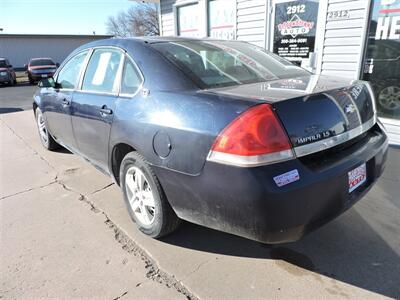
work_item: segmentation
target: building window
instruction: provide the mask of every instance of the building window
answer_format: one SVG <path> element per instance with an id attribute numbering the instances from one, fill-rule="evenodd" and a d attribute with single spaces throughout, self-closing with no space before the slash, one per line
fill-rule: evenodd
<path id="1" fill-rule="evenodd" d="M 216 0 L 208 0 L 208 36 L 213 38 L 220 39 L 225 39 L 232 40 L 236 38 L 235 30 L 236 16 L 236 1 Z"/>
<path id="2" fill-rule="evenodd" d="M 199 37 L 199 4 L 195 3 L 191 4 L 177 7 L 177 32 L 179 36 L 190 37 Z"/>
<path id="3" fill-rule="evenodd" d="M 386 0 L 372 0 L 372 10 L 369 29 L 369 33 L 366 42 L 367 48 L 365 53 L 363 79 L 369 81 L 374 89 L 376 99 L 378 114 L 381 117 L 400 120 L 400 1 Z"/>

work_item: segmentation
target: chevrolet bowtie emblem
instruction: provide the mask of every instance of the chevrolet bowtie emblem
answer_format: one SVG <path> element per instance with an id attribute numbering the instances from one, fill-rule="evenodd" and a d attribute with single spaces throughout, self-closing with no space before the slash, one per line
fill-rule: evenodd
<path id="1" fill-rule="evenodd" d="M 349 104 L 344 107 L 344 111 L 347 115 L 348 114 L 355 112 L 356 109 L 354 105 L 353 104 Z"/>

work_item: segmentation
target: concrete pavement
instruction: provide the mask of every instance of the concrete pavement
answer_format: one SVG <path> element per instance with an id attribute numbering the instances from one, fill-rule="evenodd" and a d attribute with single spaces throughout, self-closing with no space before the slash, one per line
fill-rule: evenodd
<path id="1" fill-rule="evenodd" d="M 1 115 L 1 189 L 0 193 L 1 231 L 1 265 L 2 273 L 0 292 L 5 298 L 42 298 L 56 297 L 67 298 L 80 297 L 112 299 L 128 292 L 123 298 L 176 298 L 183 297 L 207 299 L 212 298 L 224 299 L 299 298 L 363 298 L 400 297 L 400 151 L 396 149 L 390 149 L 388 166 L 380 181 L 363 200 L 339 218 L 294 244 L 268 246 L 234 236 L 186 223 L 174 234 L 160 241 L 148 238 L 136 230 L 126 212 L 119 189 L 107 178 L 81 159 L 65 151 L 49 152 L 41 148 L 31 111 Z M 136 288 L 137 282 L 146 282 L 147 289 Z M 124 258 L 128 259 L 133 268 L 124 268 Z M 41 256 L 48 260 L 42 264 Z"/>
<path id="2" fill-rule="evenodd" d="M 71 299 L 75 298 L 98 299 L 115 299 L 124 297 L 128 299 L 148 299 L 150 293 L 154 298 L 185 299 L 183 294 L 165 284 L 159 284 L 151 278 L 157 271 L 146 255 L 134 248 L 124 249 L 117 243 L 112 221 L 104 214 L 90 205 L 85 196 L 75 192 L 63 184 L 62 180 L 72 175 L 74 168 L 59 172 L 42 156 L 1 121 L 0 125 L 1 139 L 1 177 L 0 206 L 1 252 L 0 298 L 11 299 L 43 299 L 56 298 Z M 106 187 L 109 183 L 103 175 L 101 180 L 87 187 L 85 194 L 95 193 L 97 189 Z M 65 153 L 62 155 L 73 156 Z"/>
<path id="3" fill-rule="evenodd" d="M 0 114 L 32 109 L 32 96 L 37 88 L 37 85 L 31 85 L 27 82 L 20 82 L 16 85 L 11 87 L 7 86 L 0 85 Z"/>

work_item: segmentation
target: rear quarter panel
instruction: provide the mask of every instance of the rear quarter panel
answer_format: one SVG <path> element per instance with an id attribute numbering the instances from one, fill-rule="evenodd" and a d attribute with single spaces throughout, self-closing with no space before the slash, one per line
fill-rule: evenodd
<path id="1" fill-rule="evenodd" d="M 116 113 L 111 132 L 110 143 L 110 154 L 116 144 L 123 143 L 129 144 L 145 157 L 150 164 L 175 171 L 197 176 L 201 172 L 210 149 L 216 137 L 222 129 L 253 103 L 246 101 L 191 91 L 178 93 L 174 92 L 155 92 L 145 97 L 140 93 L 132 99 L 120 98 L 117 102 Z"/>

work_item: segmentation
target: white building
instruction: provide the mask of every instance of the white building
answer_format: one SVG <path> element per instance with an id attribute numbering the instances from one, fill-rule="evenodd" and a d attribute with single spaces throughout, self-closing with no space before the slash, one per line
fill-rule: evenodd
<path id="1" fill-rule="evenodd" d="M 319 74 L 332 75 L 355 79 L 369 80 L 374 87 L 377 100 L 378 114 L 386 126 L 392 142 L 400 144 L 400 0 L 270 0 L 160 0 L 160 19 L 161 33 L 165 36 L 175 35 L 197 37 L 211 37 L 242 40 L 258 45 L 276 53 Z"/>
<path id="2" fill-rule="evenodd" d="M 55 63 L 60 63 L 75 49 L 81 45 L 95 40 L 109 38 L 112 36 L 106 35 L 48 35 L 9 34 L 0 34 L 0 57 L 4 57 L 8 58 L 11 64 L 17 69 L 22 68 L 29 62 L 30 58 L 39 57 L 48 57 L 53 59 Z"/>

